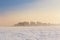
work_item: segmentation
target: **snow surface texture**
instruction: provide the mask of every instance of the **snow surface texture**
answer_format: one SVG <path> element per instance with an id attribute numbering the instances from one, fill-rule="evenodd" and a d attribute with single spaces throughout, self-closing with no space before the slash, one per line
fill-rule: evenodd
<path id="1" fill-rule="evenodd" d="M 0 40 L 60 40 L 60 28 L 50 27 L 0 27 Z"/>

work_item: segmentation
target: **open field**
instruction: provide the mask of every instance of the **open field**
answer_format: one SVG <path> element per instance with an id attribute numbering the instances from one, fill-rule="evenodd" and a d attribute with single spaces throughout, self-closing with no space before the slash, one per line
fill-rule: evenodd
<path id="1" fill-rule="evenodd" d="M 0 40 L 60 40 L 60 26 L 41 26 L 39 27 L 0 27 Z"/>

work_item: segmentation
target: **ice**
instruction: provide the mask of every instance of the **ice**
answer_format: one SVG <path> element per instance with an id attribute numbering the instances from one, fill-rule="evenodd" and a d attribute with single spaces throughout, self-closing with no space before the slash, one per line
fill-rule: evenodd
<path id="1" fill-rule="evenodd" d="M 56 26 L 54 27 L 49 27 L 51 26 L 45 27 L 47 26 L 43 27 L 42 26 L 40 27 L 0 27 L 0 40 L 60 40 L 60 28 Z"/>

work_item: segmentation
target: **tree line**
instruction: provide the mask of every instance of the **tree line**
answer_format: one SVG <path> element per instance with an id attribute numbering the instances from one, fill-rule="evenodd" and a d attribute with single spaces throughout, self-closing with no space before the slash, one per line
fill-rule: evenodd
<path id="1" fill-rule="evenodd" d="M 25 22 L 20 22 L 14 25 L 15 26 L 48 26 L 53 24 L 48 23 L 36 22 L 29 22 L 23 21 Z"/>

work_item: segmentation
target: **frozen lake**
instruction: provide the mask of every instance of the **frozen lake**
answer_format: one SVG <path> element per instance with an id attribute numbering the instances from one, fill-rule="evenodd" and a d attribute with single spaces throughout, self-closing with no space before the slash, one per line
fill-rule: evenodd
<path id="1" fill-rule="evenodd" d="M 0 27 L 0 40 L 60 40 L 60 26 L 41 26 L 39 27 Z"/>

